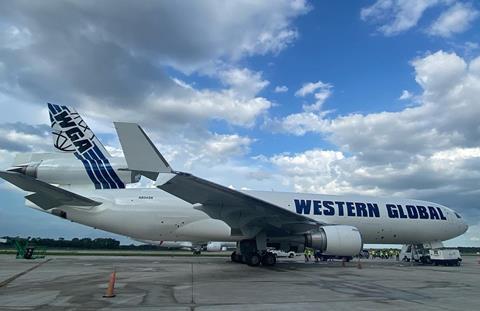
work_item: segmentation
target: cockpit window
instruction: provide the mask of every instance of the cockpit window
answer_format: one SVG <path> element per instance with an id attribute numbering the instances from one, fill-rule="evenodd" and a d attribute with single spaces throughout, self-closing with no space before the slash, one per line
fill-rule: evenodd
<path id="1" fill-rule="evenodd" d="M 455 211 L 455 214 L 457 218 L 461 218 L 461 216 L 457 213 Z"/>

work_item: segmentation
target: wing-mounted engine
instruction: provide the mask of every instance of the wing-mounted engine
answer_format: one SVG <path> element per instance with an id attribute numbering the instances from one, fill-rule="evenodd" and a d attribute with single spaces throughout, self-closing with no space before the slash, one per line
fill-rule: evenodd
<path id="1" fill-rule="evenodd" d="M 324 255 L 347 256 L 353 256 L 359 254 L 363 246 L 361 235 L 358 229 L 352 226 L 340 225 L 333 225 L 329 226 L 322 226 L 318 232 L 306 234 L 305 237 L 305 246 L 321 251 Z"/>
<path id="2" fill-rule="evenodd" d="M 222 244 L 219 242 L 209 242 L 206 247 L 207 251 L 210 252 L 218 252 L 222 250 Z"/>

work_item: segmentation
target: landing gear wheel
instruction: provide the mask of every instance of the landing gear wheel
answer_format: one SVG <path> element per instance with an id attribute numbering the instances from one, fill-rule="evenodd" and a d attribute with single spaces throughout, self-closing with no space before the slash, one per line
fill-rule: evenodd
<path id="1" fill-rule="evenodd" d="M 258 253 L 254 253 L 248 256 L 247 257 L 246 263 L 250 266 L 259 266 L 261 262 L 261 258 L 259 254 Z"/>
<path id="2" fill-rule="evenodd" d="M 274 254 L 267 252 L 262 258 L 262 265 L 267 266 L 271 266 L 275 265 L 276 261 L 276 256 Z"/>
<path id="3" fill-rule="evenodd" d="M 236 251 L 234 251 L 233 253 L 232 251 L 231 257 L 231 261 L 237 263 L 241 263 L 241 256 L 236 253 Z"/>

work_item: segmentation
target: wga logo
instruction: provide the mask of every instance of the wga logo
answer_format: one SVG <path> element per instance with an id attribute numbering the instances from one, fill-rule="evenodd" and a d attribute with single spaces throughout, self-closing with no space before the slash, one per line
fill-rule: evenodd
<path id="1" fill-rule="evenodd" d="M 55 136 L 55 147 L 62 151 L 78 151 L 79 153 L 83 153 L 88 150 L 93 146 L 92 142 L 86 137 L 85 133 L 88 129 L 88 127 L 83 127 L 84 131 L 76 124 L 71 115 L 69 111 L 64 110 L 59 113 L 53 116 L 52 121 L 52 126 L 55 124 L 62 129 L 59 131 L 54 131 L 53 133 Z"/>

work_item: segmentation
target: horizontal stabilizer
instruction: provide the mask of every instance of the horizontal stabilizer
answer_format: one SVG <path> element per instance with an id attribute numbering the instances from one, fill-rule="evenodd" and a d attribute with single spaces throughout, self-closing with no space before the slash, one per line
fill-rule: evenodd
<path id="1" fill-rule="evenodd" d="M 33 193 L 26 196 L 25 198 L 43 209 L 47 210 L 55 207 L 64 205 L 73 206 L 99 206 L 101 203 L 79 195 L 77 194 L 49 184 L 19 173 L 13 172 L 0 171 L 0 177 L 25 191 Z"/>
<path id="2" fill-rule="evenodd" d="M 139 125 L 134 123 L 114 122 L 115 127 L 121 144 L 128 167 L 128 169 L 139 172 L 148 178 L 155 180 L 159 173 L 168 173 L 172 172 L 171 167 Z"/>

